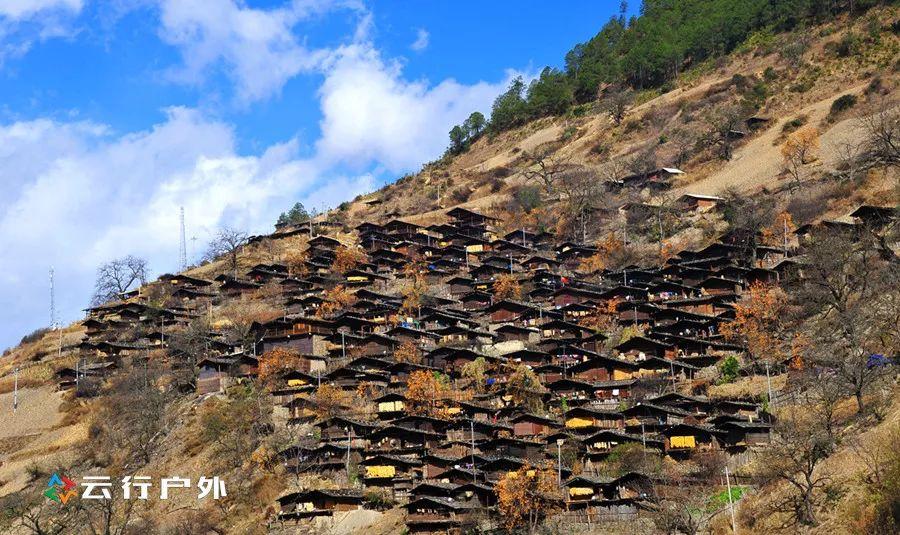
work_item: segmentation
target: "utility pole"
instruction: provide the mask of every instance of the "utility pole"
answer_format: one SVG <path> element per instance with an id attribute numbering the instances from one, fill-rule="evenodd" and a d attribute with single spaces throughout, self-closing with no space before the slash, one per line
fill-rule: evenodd
<path id="1" fill-rule="evenodd" d="M 786 216 L 784 217 L 783 218 L 783 243 L 784 253 L 785 259 L 787 256 L 788 245 L 787 240 L 788 240 L 787 235 L 787 220 Z"/>
<path id="2" fill-rule="evenodd" d="M 768 360 L 765 364 L 766 368 L 767 385 L 768 397 L 768 402 L 771 410 L 773 404 L 772 395 L 771 381 Z"/>
<path id="3" fill-rule="evenodd" d="M 183 272 L 187 267 L 187 253 L 185 229 L 185 224 L 184 207 L 180 206 L 180 233 L 179 254 L 180 268 Z"/>
<path id="4" fill-rule="evenodd" d="M 676 385 L 676 381 L 674 371 L 674 365 L 673 361 L 670 360 L 670 371 L 672 383 L 673 393 L 677 392 Z"/>
<path id="5" fill-rule="evenodd" d="M 14 414 L 17 410 L 18 404 L 18 378 L 19 368 L 17 367 L 14 372 L 14 391 L 13 406 Z"/>
<path id="6" fill-rule="evenodd" d="M 51 266 L 49 270 L 50 296 L 50 325 L 52 329 L 55 329 L 57 325 L 56 313 L 55 304 L 55 291 L 54 272 L 54 268 Z"/>
<path id="7" fill-rule="evenodd" d="M 470 420 L 470 426 L 471 448 L 471 456 L 472 474 L 472 478 L 474 484 L 476 482 L 475 467 L 475 449 L 474 426 L 474 420 Z"/>
<path id="8" fill-rule="evenodd" d="M 561 476 L 561 447 L 565 440 L 561 438 L 556 440 L 557 445 L 558 449 L 558 487 L 560 488 L 562 487 Z"/>
<path id="9" fill-rule="evenodd" d="M 659 251 L 661 256 L 663 249 L 663 227 L 661 213 L 662 215 L 662 204 L 660 204 L 658 211 L 658 218 L 659 240 Z"/>
<path id="10" fill-rule="evenodd" d="M 347 428 L 347 450 L 346 467 L 346 471 L 349 484 L 350 480 L 350 454 L 352 438 L 352 426 Z"/>
<path id="11" fill-rule="evenodd" d="M 727 463 L 725 467 L 725 472 L 729 504 L 731 519 L 732 530 L 733 534 L 737 534 L 736 528 L 735 515 L 729 475 Z"/>

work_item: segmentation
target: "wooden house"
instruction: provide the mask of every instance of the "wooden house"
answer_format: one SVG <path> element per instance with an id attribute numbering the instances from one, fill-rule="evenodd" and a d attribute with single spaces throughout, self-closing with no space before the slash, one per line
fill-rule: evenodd
<path id="1" fill-rule="evenodd" d="M 473 507 L 468 503 L 448 497 L 422 496 L 403 505 L 407 512 L 406 521 L 406 528 L 408 533 L 449 534 L 461 534 L 464 528 L 471 523 L 470 517 Z"/>
<path id="2" fill-rule="evenodd" d="M 330 516 L 337 512 L 344 512 L 362 509 L 364 500 L 363 491 L 354 489 L 341 489 L 335 490 L 321 489 L 289 493 L 277 499 L 280 509 L 278 516 L 281 520 L 293 519 L 298 520 L 318 516 Z"/>

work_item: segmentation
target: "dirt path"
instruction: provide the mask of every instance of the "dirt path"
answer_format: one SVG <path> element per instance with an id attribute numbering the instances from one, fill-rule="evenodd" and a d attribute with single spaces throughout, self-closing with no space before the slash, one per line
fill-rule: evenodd
<path id="1" fill-rule="evenodd" d="M 36 388 L 20 389 L 18 397 L 18 409 L 13 413 L 13 392 L 0 394 L 0 422 L 0 439 L 37 433 L 50 428 L 58 424 L 62 417 L 58 410 L 61 403 L 61 394 L 51 386 Z"/>

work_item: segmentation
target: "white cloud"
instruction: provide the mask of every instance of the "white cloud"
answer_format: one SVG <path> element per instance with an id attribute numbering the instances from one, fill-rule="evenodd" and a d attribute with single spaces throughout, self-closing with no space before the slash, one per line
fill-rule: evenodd
<path id="1" fill-rule="evenodd" d="M 83 0 L 0 0 L 0 67 L 6 59 L 22 56 L 28 52 L 35 42 L 57 37 L 69 36 L 73 31 L 70 27 L 71 20 L 80 13 L 83 7 Z"/>
<path id="2" fill-rule="evenodd" d="M 33 16 L 41 12 L 57 10 L 68 11 L 76 13 L 82 9 L 83 5 L 83 0 L 2 0 L 0 3 L 0 16 L 4 17 L 11 20 L 22 20 Z"/>
<path id="3" fill-rule="evenodd" d="M 308 48 L 294 32 L 294 27 L 303 20 L 337 7 L 361 8 L 356 3 L 321 0 L 294 1 L 273 9 L 255 9 L 235 0 L 162 0 L 160 37 L 165 42 L 179 48 L 184 63 L 169 73 L 173 80 L 185 83 L 198 84 L 219 68 L 236 86 L 238 100 L 245 104 L 268 98 L 278 93 L 287 81 L 300 73 L 312 71 L 328 53 L 324 50 Z"/>
<path id="4" fill-rule="evenodd" d="M 400 62 L 383 59 L 379 52 L 367 44 L 353 44 L 338 49 L 325 64 L 325 80 L 320 89 L 321 106 L 323 115 L 320 125 L 322 136 L 317 145 L 321 158 L 352 163 L 362 166 L 375 161 L 394 172 L 410 170 L 439 155 L 447 145 L 447 133 L 452 126 L 461 122 L 474 110 L 487 110 L 495 97 L 507 84 L 508 79 L 496 84 L 482 82 L 467 86 L 449 78 L 431 87 L 426 80 L 408 81 L 403 76 Z"/>
<path id="5" fill-rule="evenodd" d="M 429 32 L 422 28 L 417 30 L 417 39 L 409 46 L 414 51 L 424 51 L 428 47 L 430 40 L 430 36 Z"/>
<path id="6" fill-rule="evenodd" d="M 72 321 L 89 299 L 95 267 L 107 259 L 133 254 L 147 258 L 154 273 L 177 269 L 178 207 L 184 205 L 189 236 L 198 237 L 198 246 L 207 242 L 215 228 L 228 223 L 255 233 L 269 231 L 276 213 L 298 199 L 310 205 L 325 202 L 330 205 L 374 188 L 372 175 L 336 176 L 313 159 L 298 159 L 299 143 L 295 140 L 273 146 L 258 156 L 237 154 L 232 127 L 187 108 L 170 108 L 164 121 L 145 131 L 114 136 L 107 127 L 86 123 L 68 124 L 45 120 L 0 124 L 0 182 L 7 186 L 0 208 L 0 250 L 6 251 L 0 267 L 0 280 L 5 306 L 0 308 L 0 321 L 7 336 L 20 335 L 40 325 L 47 315 L 47 269 L 55 264 L 57 276 L 57 296 L 63 320 Z M 0 337 L 0 345 L 16 341 Z"/>
<path id="7" fill-rule="evenodd" d="M 0 267 L 0 286 L 11 289 L 8 306 L 0 307 L 0 345 L 41 324 L 46 316 L 46 269 L 55 264 L 63 319 L 72 320 L 88 300 L 97 264 L 129 253 L 146 257 L 155 273 L 176 269 L 178 244 L 178 207 L 184 205 L 189 236 L 204 244 L 218 226 L 229 223 L 255 233 L 269 231 L 277 213 L 299 200 L 309 207 L 331 206 L 376 187 L 381 177 L 417 169 L 423 163 L 440 155 L 447 144 L 447 131 L 475 110 L 488 111 L 495 96 L 508 85 L 512 70 L 498 83 L 462 84 L 450 78 L 436 83 L 405 78 L 401 61 L 383 57 L 371 42 L 372 16 L 353 2 L 295 1 L 270 9 L 251 9 L 238 0 L 161 0 L 160 37 L 179 48 L 183 60 L 172 74 L 181 80 L 201 84 L 209 75 L 224 74 L 234 83 L 238 99 L 246 104 L 277 94 L 288 79 L 309 71 L 324 76 L 317 95 L 321 109 L 320 136 L 311 147 L 302 147 L 296 139 L 271 146 L 258 155 L 239 154 L 233 125 L 190 108 L 173 107 L 159 124 L 138 132 L 121 134 L 100 123 L 40 119 L 0 125 L 0 229 L 0 250 L 5 251 Z M 309 49 L 296 32 L 299 23 L 336 6 L 347 7 L 359 16 L 349 44 L 325 51 Z"/>

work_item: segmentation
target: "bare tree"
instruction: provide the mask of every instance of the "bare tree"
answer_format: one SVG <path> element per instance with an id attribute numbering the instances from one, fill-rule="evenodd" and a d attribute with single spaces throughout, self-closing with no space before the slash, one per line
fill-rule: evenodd
<path id="1" fill-rule="evenodd" d="M 844 384 L 829 368 L 815 367 L 806 372 L 801 383 L 804 388 L 809 409 L 819 417 L 830 437 L 836 438 L 837 410 L 839 403 L 847 397 L 847 391 Z"/>
<path id="2" fill-rule="evenodd" d="M 690 158 L 697 144 L 697 139 L 695 133 L 685 128 L 675 128 L 668 137 L 675 149 L 674 160 L 674 164 L 679 167 L 683 166 Z"/>
<path id="3" fill-rule="evenodd" d="M 130 255 L 123 258 L 113 260 L 102 265 L 98 269 L 93 298 L 91 303 L 95 306 L 115 299 L 121 294 L 130 290 L 137 282 L 141 285 L 146 283 L 148 269 L 146 260 Z"/>
<path id="4" fill-rule="evenodd" d="M 237 277 L 238 258 L 238 254 L 241 249 L 248 241 L 248 236 L 245 232 L 229 227 L 223 227 L 217 233 L 213 240 L 209 244 L 204 259 L 211 261 L 221 256 L 227 256 L 234 277 Z"/>
<path id="5" fill-rule="evenodd" d="M 614 158 L 603 164 L 599 170 L 600 175 L 606 183 L 617 185 L 628 173 L 630 161 L 626 158 Z"/>
<path id="6" fill-rule="evenodd" d="M 552 147 L 545 146 L 533 152 L 528 152 L 524 154 L 530 163 L 521 170 L 521 174 L 528 180 L 535 180 L 539 182 L 546 193 L 551 193 L 561 175 L 571 169 L 574 165 L 569 162 L 556 156 Z"/>
<path id="7" fill-rule="evenodd" d="M 706 144 L 716 148 L 720 158 L 724 160 L 731 160 L 734 142 L 740 136 L 745 114 L 742 108 L 737 105 L 729 104 L 718 107 L 706 116 L 705 121 L 708 127 L 705 137 Z"/>
<path id="8" fill-rule="evenodd" d="M 771 198 L 758 196 L 745 196 L 734 189 L 727 189 L 722 195 L 724 200 L 723 207 L 723 215 L 731 233 L 731 239 L 734 244 L 742 247 L 744 251 L 743 257 L 748 259 L 752 265 L 756 263 L 756 249 L 758 244 L 760 231 L 772 222 L 775 216 L 775 207 Z"/>
<path id="9" fill-rule="evenodd" d="M 865 132 L 866 148 L 869 155 L 877 164 L 895 166 L 900 164 L 900 106 L 895 102 L 882 97 L 874 102 L 864 111 L 859 120 Z"/>
<path id="10" fill-rule="evenodd" d="M 601 181 L 594 170 L 583 166 L 576 166 L 561 174 L 557 184 L 566 205 L 567 213 L 577 217 L 580 223 L 582 241 L 587 242 L 587 228 L 590 215 L 598 199 L 603 193 Z"/>
<path id="11" fill-rule="evenodd" d="M 839 171 L 839 176 L 845 180 L 853 181 L 857 179 L 864 169 L 863 143 L 854 140 L 850 140 L 839 144 L 837 148 L 838 153 Z"/>
<path id="12" fill-rule="evenodd" d="M 831 479 L 816 468 L 834 451 L 835 442 L 818 416 L 812 413 L 804 406 L 791 406 L 780 412 L 779 417 L 770 446 L 763 451 L 759 464 L 760 468 L 759 477 L 764 484 L 768 483 L 785 482 L 790 490 L 785 497 L 775 504 L 776 511 L 786 513 L 788 517 L 785 527 L 796 525 L 815 525 L 817 521 L 814 511 L 819 492 Z"/>
<path id="13" fill-rule="evenodd" d="M 208 349 L 210 340 L 211 340 L 209 323 L 205 314 L 196 318 L 182 328 L 175 330 L 170 334 L 168 342 L 170 351 L 176 358 L 187 360 L 192 366 L 201 354 Z"/>
<path id="14" fill-rule="evenodd" d="M 650 145 L 635 152 L 627 161 L 628 170 L 634 175 L 637 175 L 644 179 L 657 168 L 657 154 L 655 145 Z"/>
<path id="15" fill-rule="evenodd" d="M 94 447 L 90 453 L 105 463 L 111 460 L 121 461 L 121 465 L 134 467 L 146 465 L 162 445 L 162 439 L 171 424 L 166 413 L 166 403 L 171 401 L 171 392 L 161 388 L 162 370 L 157 366 L 146 364 L 141 367 L 131 368 L 125 373 L 117 376 L 100 402 L 91 426 Z"/>
<path id="16" fill-rule="evenodd" d="M 856 398 L 859 413 L 865 410 L 865 396 L 889 374 L 887 365 L 875 356 L 896 354 L 900 345 L 900 302 L 896 290 L 900 285 L 900 269 L 891 251 L 885 251 L 876 238 L 863 232 L 850 234 L 835 232 L 825 232 L 815 235 L 806 250 L 802 281 L 796 292 L 799 302 L 809 316 L 807 338 L 811 341 L 806 352 L 810 361 L 831 371 L 835 380 Z"/>
<path id="17" fill-rule="evenodd" d="M 2 516 L 9 524 L 0 524 L 1 526 L 36 535 L 59 535 L 70 530 L 68 517 L 72 516 L 72 511 L 63 507 L 55 511 L 50 511 L 46 505 L 49 501 L 41 496 L 34 496 L 21 492 L 17 492 L 4 497 L 0 501 L 0 509 Z"/>
<path id="18" fill-rule="evenodd" d="M 616 125 L 620 125 L 622 122 L 634 100 L 632 91 L 626 87 L 617 85 L 600 92 L 598 96 L 601 109 L 609 115 Z"/>

